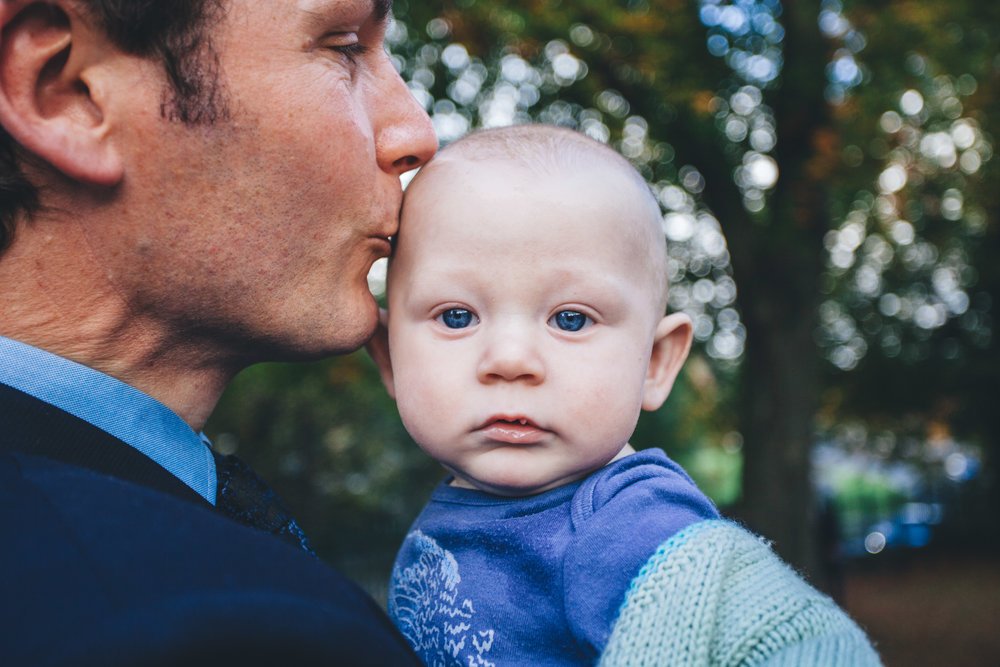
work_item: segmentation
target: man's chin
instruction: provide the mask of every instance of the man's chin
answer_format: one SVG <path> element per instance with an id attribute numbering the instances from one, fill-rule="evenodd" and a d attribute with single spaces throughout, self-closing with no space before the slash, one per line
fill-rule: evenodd
<path id="1" fill-rule="evenodd" d="M 371 318 L 371 324 L 362 326 L 360 322 L 355 326 L 348 328 L 337 328 L 331 337 L 325 340 L 310 341 L 315 347 L 303 350 L 306 360 L 316 360 L 331 356 L 350 354 L 362 348 L 374 335 L 377 325 L 377 314 Z"/>
<path id="2" fill-rule="evenodd" d="M 329 328 L 330 335 L 323 349 L 319 356 L 327 356 L 351 353 L 363 347 L 373 336 L 377 330 L 379 319 L 379 308 L 373 296 L 366 292 L 366 297 L 360 300 L 357 307 L 353 309 L 351 313 L 338 317 Z"/>
<path id="3" fill-rule="evenodd" d="M 276 332 L 275 336 L 256 345 L 253 363 L 272 361 L 289 362 L 316 361 L 327 357 L 352 353 L 365 345 L 375 333 L 378 323 L 378 307 L 372 296 L 359 301 L 356 307 L 346 312 L 328 314 L 326 321 L 318 321 L 313 317 L 304 318 L 294 331 Z"/>

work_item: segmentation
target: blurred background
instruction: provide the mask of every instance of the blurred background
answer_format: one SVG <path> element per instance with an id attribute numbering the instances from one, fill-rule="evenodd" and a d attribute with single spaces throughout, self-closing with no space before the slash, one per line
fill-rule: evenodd
<path id="1" fill-rule="evenodd" d="M 771 539 L 778 552 L 844 605 L 871 634 L 888 665 L 1000 665 L 1000 355 L 993 326 L 1000 291 L 1000 160 L 993 158 L 1000 125 L 1000 3 L 971 0 L 781 0 L 397 0 L 387 46 L 414 95 L 427 108 L 443 145 L 478 127 L 540 121 L 573 127 L 617 148 L 641 170 L 660 199 L 671 256 L 671 307 L 694 317 L 697 346 L 665 408 L 642 417 L 632 444 L 662 447 L 685 467 L 726 513 Z M 396 546 L 442 473 L 410 441 L 369 360 L 361 353 L 310 365 L 262 365 L 244 372 L 229 390 L 206 431 L 223 453 L 239 452 L 276 487 L 313 538 L 318 552 L 382 600 Z M 376 267 L 369 279 L 376 294 L 384 290 L 384 267 Z"/>

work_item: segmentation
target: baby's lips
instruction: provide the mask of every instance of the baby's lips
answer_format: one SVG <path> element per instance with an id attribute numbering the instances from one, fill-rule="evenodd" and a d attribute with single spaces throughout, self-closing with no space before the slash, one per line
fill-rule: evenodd
<path id="1" fill-rule="evenodd" d="M 536 425 L 527 418 L 519 418 L 513 419 L 493 419 L 483 424 L 478 430 L 483 436 L 492 441 L 513 444 L 533 444 L 539 442 L 548 435 L 548 431 Z"/>

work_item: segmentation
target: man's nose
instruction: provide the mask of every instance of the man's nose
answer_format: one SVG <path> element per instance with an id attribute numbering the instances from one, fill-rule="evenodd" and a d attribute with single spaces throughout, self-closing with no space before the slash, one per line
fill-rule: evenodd
<path id="1" fill-rule="evenodd" d="M 386 56 L 382 62 L 377 81 L 379 94 L 373 98 L 374 114 L 376 118 L 375 137 L 376 158 L 382 171 L 398 175 L 421 166 L 429 160 L 437 150 L 438 143 L 429 117 L 411 93 Z"/>
<path id="2" fill-rule="evenodd" d="M 545 378 L 545 366 L 542 354 L 537 341 L 529 331 L 519 330 L 515 327 L 506 327 L 491 333 L 477 368 L 477 377 L 481 383 L 510 382 L 515 381 L 533 385 L 540 384 Z"/>

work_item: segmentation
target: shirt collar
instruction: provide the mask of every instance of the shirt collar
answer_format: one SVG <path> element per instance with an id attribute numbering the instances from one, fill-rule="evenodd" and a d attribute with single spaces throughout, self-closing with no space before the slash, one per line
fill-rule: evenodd
<path id="1" fill-rule="evenodd" d="M 90 423 L 138 450 L 189 486 L 214 506 L 216 497 L 216 470 L 209 442 L 203 433 L 196 433 L 175 413 L 162 403 L 135 388 L 99 371 L 32 346 L 0 336 L 0 381 Z"/>

